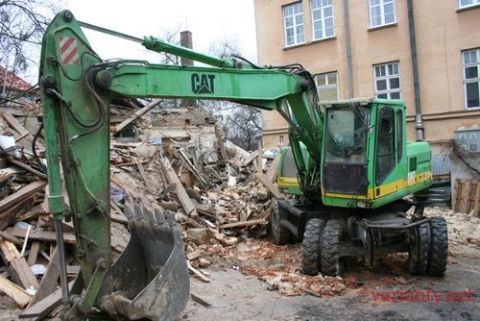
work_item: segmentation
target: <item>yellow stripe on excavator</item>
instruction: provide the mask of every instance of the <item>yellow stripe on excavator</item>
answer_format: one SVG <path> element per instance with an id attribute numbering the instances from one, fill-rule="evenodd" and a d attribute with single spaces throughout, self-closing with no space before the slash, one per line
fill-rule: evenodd
<path id="1" fill-rule="evenodd" d="M 382 197 L 409 186 L 421 183 L 432 178 L 432 172 L 428 171 L 415 176 L 414 181 L 409 182 L 407 179 L 401 179 L 385 184 L 379 186 L 374 188 L 369 188 L 366 196 L 364 195 L 358 195 L 338 193 L 323 193 L 322 196 L 327 197 L 344 198 L 362 200 L 372 200 L 376 198 Z M 291 177 L 279 177 L 277 181 L 279 188 L 299 188 L 298 179 Z"/>

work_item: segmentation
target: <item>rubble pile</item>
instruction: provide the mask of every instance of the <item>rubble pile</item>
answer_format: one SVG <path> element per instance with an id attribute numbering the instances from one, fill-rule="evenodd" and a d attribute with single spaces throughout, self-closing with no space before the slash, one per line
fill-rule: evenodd
<path id="1" fill-rule="evenodd" d="M 165 211 L 173 211 L 182 230 L 189 268 L 194 276 L 208 283 L 209 275 L 203 270 L 218 259 L 207 255 L 210 248 L 234 249 L 238 244 L 249 238 L 264 236 L 271 211 L 271 193 L 256 176 L 267 177 L 262 173 L 264 161 L 258 151 L 250 153 L 227 141 L 219 127 L 206 117 L 203 123 L 173 120 L 188 113 L 175 111 L 176 117 L 170 116 L 168 123 L 157 128 L 155 118 L 145 114 L 160 102 L 151 102 L 143 105 L 135 101 L 119 101 L 112 107 L 111 174 L 111 244 L 115 259 L 124 250 L 129 240 L 128 221 L 124 215 L 125 202 L 129 199 L 145 200 L 156 205 Z M 0 292 L 12 298 L 19 308 L 26 308 L 46 299 L 60 302 L 59 273 L 56 249 L 54 222 L 48 208 L 45 151 L 42 130 L 34 112 L 11 108 L 0 113 L 0 255 Z M 80 271 L 75 258 L 75 237 L 72 222 L 64 221 L 64 236 L 67 253 L 67 268 L 69 279 L 73 280 Z M 44 312 L 51 316 L 58 314 L 58 308 Z M 169 132 L 159 138 L 159 132 Z"/>

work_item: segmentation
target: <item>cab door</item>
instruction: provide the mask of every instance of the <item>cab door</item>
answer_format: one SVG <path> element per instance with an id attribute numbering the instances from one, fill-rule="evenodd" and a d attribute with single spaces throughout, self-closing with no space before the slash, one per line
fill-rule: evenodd
<path id="1" fill-rule="evenodd" d="M 385 196 L 406 188 L 406 171 L 404 159 L 405 145 L 405 138 L 404 117 L 402 108 L 385 105 L 379 107 L 377 117 L 377 132 L 376 134 L 377 140 L 375 148 L 374 185 L 374 197 L 377 198 Z"/>

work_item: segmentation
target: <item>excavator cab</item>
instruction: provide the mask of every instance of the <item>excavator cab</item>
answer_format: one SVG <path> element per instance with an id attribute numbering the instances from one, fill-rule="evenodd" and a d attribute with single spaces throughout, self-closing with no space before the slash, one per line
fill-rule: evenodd
<path id="1" fill-rule="evenodd" d="M 321 186 L 319 198 L 324 205 L 347 208 L 374 209 L 406 196 L 428 188 L 432 182 L 430 146 L 424 141 L 407 141 L 406 128 L 406 108 L 403 100 L 367 99 L 354 100 L 330 102 L 321 102 L 320 107 L 324 116 L 323 147 L 321 165 Z M 280 189 L 286 193 L 299 196 L 304 195 L 299 183 L 298 174 L 291 148 L 287 147 L 282 150 L 277 180 Z M 313 166 L 314 161 L 307 151 L 306 147 L 302 145 L 302 151 L 308 168 Z"/>

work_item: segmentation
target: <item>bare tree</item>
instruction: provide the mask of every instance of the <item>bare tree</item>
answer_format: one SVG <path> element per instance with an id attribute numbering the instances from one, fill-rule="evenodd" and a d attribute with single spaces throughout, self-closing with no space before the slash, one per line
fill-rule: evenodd
<path id="1" fill-rule="evenodd" d="M 222 39 L 210 44 L 209 48 L 209 52 L 213 55 L 217 56 L 218 57 L 224 58 L 236 55 L 239 56 L 241 55 L 241 50 L 240 52 L 238 41 L 235 39 Z"/>
<path id="2" fill-rule="evenodd" d="M 231 102 L 221 101 L 203 101 L 200 106 L 211 111 L 216 118 L 223 124 L 227 138 L 234 143 L 246 150 L 256 150 L 260 144 L 262 131 L 261 114 L 258 109 L 245 105 Z M 241 52 L 237 39 L 222 39 L 211 44 L 209 48 L 209 52 L 214 55 L 219 57 L 226 58 L 233 56 L 241 56 Z"/>
<path id="3" fill-rule="evenodd" d="M 6 69 L 15 73 L 24 72 L 28 68 L 30 64 L 39 63 L 31 56 L 38 56 L 39 45 L 48 22 L 53 15 L 55 8 L 51 0 L 0 0 L 0 62 Z"/>
<path id="4" fill-rule="evenodd" d="M 258 149 L 262 133 L 262 127 L 260 111 L 253 107 L 242 105 L 234 107 L 227 117 L 225 126 L 228 139 L 244 149 L 249 151 Z"/>

